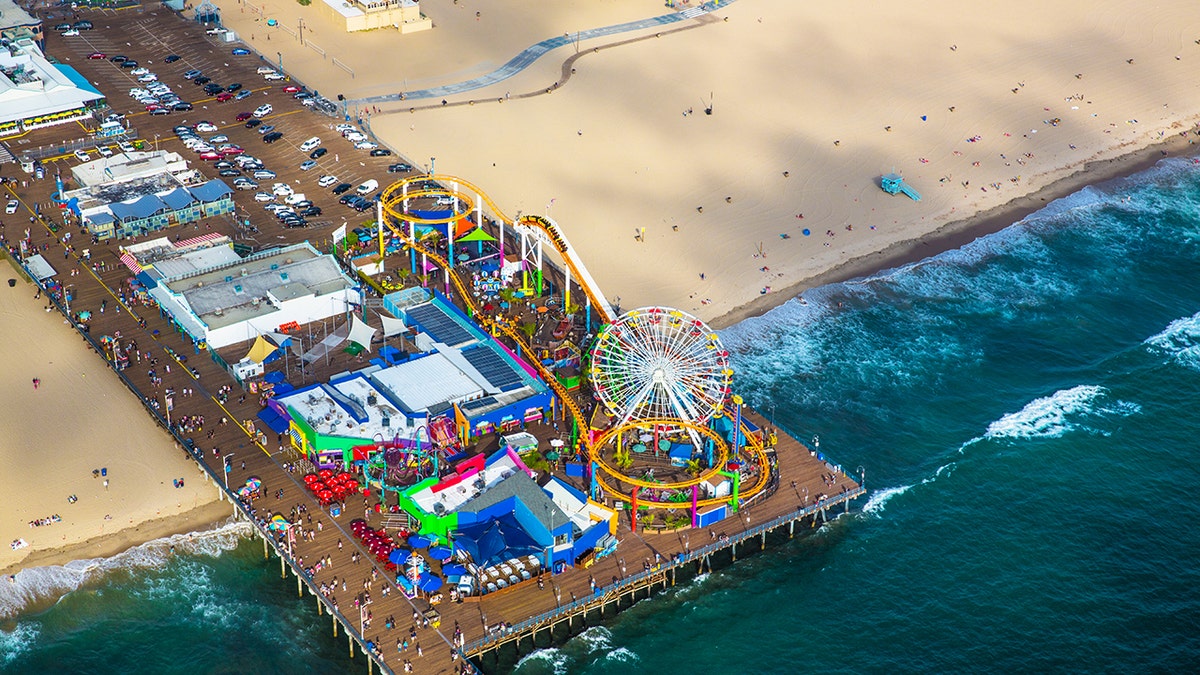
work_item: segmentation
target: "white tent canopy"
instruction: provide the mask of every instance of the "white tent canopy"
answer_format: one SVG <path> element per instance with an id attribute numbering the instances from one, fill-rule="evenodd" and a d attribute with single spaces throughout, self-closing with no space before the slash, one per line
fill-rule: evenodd
<path id="1" fill-rule="evenodd" d="M 352 342 L 356 343 L 363 347 L 366 351 L 371 352 L 371 341 L 377 329 L 371 327 L 355 315 L 353 319 L 348 339 Z"/>
<path id="2" fill-rule="evenodd" d="M 381 315 L 380 316 L 382 323 L 385 338 L 408 332 L 408 328 L 405 324 L 403 320 Z"/>

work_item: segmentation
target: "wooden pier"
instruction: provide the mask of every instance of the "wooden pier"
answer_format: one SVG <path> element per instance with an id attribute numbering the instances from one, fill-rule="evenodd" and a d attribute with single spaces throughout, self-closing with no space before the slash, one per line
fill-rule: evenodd
<path id="1" fill-rule="evenodd" d="M 441 626 L 426 626 L 413 620 L 431 607 L 425 598 L 407 598 L 369 552 L 359 547 L 348 523 L 361 515 L 375 528 L 383 527 L 385 516 L 375 512 L 372 500 L 349 498 L 340 517 L 334 517 L 302 485 L 307 462 L 293 454 L 282 435 L 257 436 L 247 429 L 261 408 L 259 397 L 245 392 L 207 352 L 198 352 L 157 308 L 119 299 L 131 272 L 119 262 L 116 245 L 90 245 L 90 259 L 80 257 L 88 243 L 76 240 L 69 250 L 45 220 L 33 218 L 29 239 L 60 272 L 55 279 L 71 292 L 71 301 L 47 293 L 47 300 L 67 317 L 85 309 L 93 314 L 86 324 L 75 322 L 86 345 L 104 359 L 164 430 L 164 439 L 194 459 L 200 472 L 263 541 L 264 556 L 277 555 L 282 577 L 295 576 L 298 596 L 311 595 L 320 615 L 329 617 L 332 634 L 345 637 L 349 657 L 361 660 L 366 672 L 403 672 L 405 659 L 420 673 L 452 673 L 495 665 L 503 650 L 522 653 L 564 638 L 598 616 L 602 621 L 638 600 L 673 585 L 678 575 L 723 564 L 769 545 L 770 538 L 794 535 L 865 493 L 857 480 L 779 430 L 773 451 L 778 469 L 769 487 L 742 504 L 737 514 L 706 529 L 631 531 L 627 517 L 621 516 L 617 550 L 585 567 L 526 581 L 507 591 L 436 606 Z M 318 531 L 313 541 L 301 537 L 290 545 L 264 526 L 272 513 L 287 513 L 304 510 L 299 519 L 302 529 Z M 136 341 L 138 354 L 122 372 L 114 369 L 100 336 L 120 336 L 121 342 Z M 250 476 L 261 478 L 263 498 L 248 504 L 236 499 L 236 491 Z M 362 367 L 352 356 L 339 352 L 319 369 L 331 373 Z M 551 420 L 529 426 L 528 430 L 543 439 L 561 437 Z M 6 248 L 22 237 L 26 218 L 16 216 L 8 226 Z M 184 416 L 204 416 L 204 428 L 187 433 L 177 423 Z M 747 408 L 744 414 L 762 429 L 774 425 Z M 331 586 L 337 578 L 336 589 L 322 596 L 321 585 Z M 407 637 L 411 646 L 406 653 L 396 648 Z M 322 558 L 332 563 L 310 574 Z M 394 629 L 383 626 L 388 616 L 396 618 Z M 491 437 L 479 449 L 496 446 Z"/>

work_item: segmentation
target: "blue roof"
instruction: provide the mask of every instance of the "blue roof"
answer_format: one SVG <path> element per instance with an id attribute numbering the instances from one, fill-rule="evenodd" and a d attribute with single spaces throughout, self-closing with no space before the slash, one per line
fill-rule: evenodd
<path id="1" fill-rule="evenodd" d="M 92 214 L 86 218 L 93 223 L 100 224 L 111 223 L 115 221 L 115 217 L 110 213 L 105 211 L 102 211 Z"/>
<path id="2" fill-rule="evenodd" d="M 142 219 L 163 211 L 167 209 L 166 205 L 157 195 L 145 195 L 130 203 L 113 203 L 109 207 L 118 220 L 123 222 L 132 219 Z"/>
<path id="3" fill-rule="evenodd" d="M 408 308 L 404 310 L 410 321 L 416 324 L 435 340 L 451 346 L 459 345 L 473 340 L 474 336 L 447 312 L 436 304 L 428 303 Z"/>
<path id="4" fill-rule="evenodd" d="M 221 180 L 215 179 L 207 182 L 201 185 L 190 188 L 190 193 L 203 203 L 211 203 L 219 200 L 226 195 L 232 195 L 232 189 Z"/>
<path id="5" fill-rule="evenodd" d="M 486 345 L 462 351 L 464 358 L 487 379 L 489 383 L 501 391 L 507 391 L 521 387 L 523 383 L 521 375 L 517 372 L 512 364 L 495 351 Z"/>
<path id="6" fill-rule="evenodd" d="M 196 201 L 188 191 L 181 187 L 161 196 L 162 201 L 173 210 L 178 210 L 186 208 Z"/>
<path id="7" fill-rule="evenodd" d="M 58 69 L 71 80 L 74 85 L 78 88 L 93 94 L 97 97 L 103 97 L 103 95 L 81 74 L 70 65 L 54 64 Z"/>

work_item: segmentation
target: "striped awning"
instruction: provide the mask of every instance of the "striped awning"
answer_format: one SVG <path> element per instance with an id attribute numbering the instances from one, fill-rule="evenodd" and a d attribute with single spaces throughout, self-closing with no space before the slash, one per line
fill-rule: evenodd
<path id="1" fill-rule="evenodd" d="M 199 236 L 175 242 L 173 245 L 176 248 L 183 248 L 222 238 L 226 236 L 218 233 L 210 233 Z"/>
<path id="2" fill-rule="evenodd" d="M 120 257 L 120 261 L 124 264 L 135 274 L 140 274 L 143 270 L 137 260 L 132 254 L 125 252 Z"/>

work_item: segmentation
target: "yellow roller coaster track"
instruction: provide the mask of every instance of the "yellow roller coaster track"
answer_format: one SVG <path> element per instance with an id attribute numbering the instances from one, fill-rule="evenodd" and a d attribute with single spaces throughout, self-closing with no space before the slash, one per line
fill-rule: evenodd
<path id="1" fill-rule="evenodd" d="M 454 223 L 465 216 L 470 208 L 447 217 L 423 218 L 412 216 L 403 210 L 403 201 L 426 196 L 454 196 L 470 204 L 477 198 L 486 205 L 493 216 L 511 226 L 514 221 L 504 214 L 484 192 L 469 182 L 453 176 L 421 176 L 401 180 L 384 189 L 380 197 L 382 211 L 398 221 L 430 225 Z M 624 475 L 606 463 L 598 450 L 611 441 L 617 431 L 630 425 L 607 430 L 593 443 L 588 432 L 589 422 L 576 400 L 537 359 L 527 359 L 567 409 L 581 432 L 580 436 L 591 460 L 614 478 L 624 483 L 654 489 L 687 489 L 715 475 L 728 457 L 728 444 L 709 428 L 692 425 L 684 420 L 657 420 L 661 424 L 693 426 L 703 434 L 716 440 L 721 450 L 721 461 L 714 463 L 715 467 L 692 480 L 667 484 L 650 482 Z M 385 220 L 384 224 L 410 248 L 423 255 L 445 270 L 460 299 L 470 307 L 476 321 L 495 334 L 498 330 L 531 353 L 532 349 L 521 334 L 510 323 L 494 321 L 481 311 L 469 290 L 445 258 L 414 240 L 404 230 Z M 519 223 L 540 230 L 553 242 L 563 261 L 572 271 L 592 306 L 606 320 L 613 319 L 606 305 L 584 279 L 591 279 L 574 264 L 569 245 L 551 222 L 538 216 L 521 216 Z M 741 498 L 749 498 L 765 488 L 769 480 L 769 464 L 762 441 L 743 424 L 743 437 L 748 440 L 747 448 L 759 465 L 759 480 L 753 485 L 740 491 Z M 616 499 L 629 503 L 633 498 L 610 485 L 601 474 L 594 477 L 605 492 Z M 409 192 L 404 186 L 434 181 L 451 181 L 455 189 L 421 186 Z M 678 508 L 686 504 L 670 502 L 640 501 L 638 505 L 650 508 Z M 699 500 L 697 506 L 710 506 L 728 502 L 728 497 Z M 638 424 L 651 425 L 656 422 L 642 420 Z"/>

